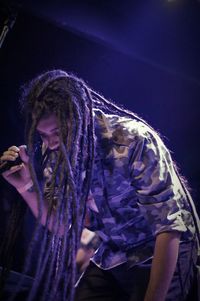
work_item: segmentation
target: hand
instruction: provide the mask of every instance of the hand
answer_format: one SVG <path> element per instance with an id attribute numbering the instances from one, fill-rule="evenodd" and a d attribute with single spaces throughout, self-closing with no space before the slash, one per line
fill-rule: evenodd
<path id="1" fill-rule="evenodd" d="M 90 259 L 94 254 L 95 250 L 91 248 L 79 248 L 77 252 L 76 258 L 76 262 L 78 267 L 79 272 L 81 272 L 85 271 L 85 270 L 89 264 L 90 260 Z"/>
<path id="2" fill-rule="evenodd" d="M 0 159 L 2 162 L 5 161 L 14 161 L 20 156 L 21 159 L 23 163 L 22 164 L 13 166 L 8 170 L 1 174 L 7 182 L 8 182 L 17 189 L 18 189 L 24 186 L 31 181 L 31 177 L 29 167 L 28 165 L 29 159 L 28 155 L 26 153 L 26 147 L 27 146 L 23 145 L 18 147 L 14 146 L 10 147 L 7 151 L 4 152 Z"/>

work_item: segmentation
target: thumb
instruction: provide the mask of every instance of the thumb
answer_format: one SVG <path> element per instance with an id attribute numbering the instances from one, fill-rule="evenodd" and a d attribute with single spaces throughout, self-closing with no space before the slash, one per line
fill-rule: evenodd
<path id="1" fill-rule="evenodd" d="M 29 156 L 27 154 L 27 146 L 26 145 L 22 145 L 20 146 L 19 147 L 19 151 L 20 149 L 19 153 L 21 158 L 24 163 L 28 163 L 29 161 Z"/>

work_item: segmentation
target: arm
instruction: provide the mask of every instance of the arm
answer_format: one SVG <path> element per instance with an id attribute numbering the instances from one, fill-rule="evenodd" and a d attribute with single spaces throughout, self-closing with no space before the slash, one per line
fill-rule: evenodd
<path id="1" fill-rule="evenodd" d="M 180 237 L 180 233 L 176 231 L 171 232 L 164 232 L 157 235 L 154 252 L 154 255 L 149 282 L 144 301 L 164 301 L 171 281 L 174 273 L 177 261 L 178 255 Z"/>
<path id="2" fill-rule="evenodd" d="M 24 200 L 31 210 L 34 216 L 37 218 L 39 217 L 39 212 L 37 195 L 35 191 L 31 188 L 29 189 L 24 191 L 20 193 L 20 194 Z M 42 214 L 40 222 L 44 227 L 46 225 L 46 221 L 48 212 L 48 207 L 46 203 L 45 205 L 45 200 L 43 200 L 43 202 L 41 210 Z M 57 229 L 57 222 L 58 221 L 54 222 L 55 217 L 56 219 L 55 212 L 52 212 L 49 220 L 48 229 L 51 231 L 56 231 Z M 61 223 L 59 226 L 58 235 L 62 236 L 64 233 L 64 225 Z"/>
<path id="3" fill-rule="evenodd" d="M 15 187 L 29 207 L 33 213 L 36 218 L 39 218 L 39 213 L 38 200 L 37 193 L 33 189 L 33 185 L 30 173 L 28 164 L 29 158 L 26 152 L 26 146 L 15 147 L 17 146 L 13 146 L 6 150 L 1 157 L 1 161 L 15 161 L 17 157 L 21 157 L 23 163 L 19 165 L 13 166 L 10 170 L 6 171 L 2 174 L 5 180 L 9 182 L 13 186 Z M 42 225 L 46 224 L 47 215 L 48 211 L 48 206 L 43 199 L 42 210 L 42 215 L 40 221 Z M 48 226 L 48 230 L 52 231 L 56 229 L 56 225 L 54 222 L 55 216 L 55 212 L 53 212 L 50 217 L 50 220 Z M 64 230 L 64 225 L 60 224 L 58 234 L 63 236 Z M 54 229 L 53 228 L 54 225 Z"/>
<path id="4" fill-rule="evenodd" d="M 181 184 L 181 180 L 175 170 L 173 162 L 170 153 L 156 133 L 147 131 L 144 138 L 139 137 L 136 145 L 133 144 L 132 152 L 130 154 L 131 165 L 132 185 L 134 186 L 138 199 L 138 204 L 140 211 L 151 228 L 152 234 L 156 237 L 156 241 L 154 251 L 154 257 L 151 270 L 150 279 L 144 301 L 164 301 L 166 296 L 176 265 L 179 248 L 180 233 L 187 232 L 187 228 L 182 210 L 186 197 Z"/>

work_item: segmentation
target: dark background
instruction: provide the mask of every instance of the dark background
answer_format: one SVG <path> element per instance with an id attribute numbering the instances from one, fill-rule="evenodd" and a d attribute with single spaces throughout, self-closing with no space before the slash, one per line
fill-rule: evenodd
<path id="1" fill-rule="evenodd" d="M 134 111 L 145 119 L 157 130 L 163 135 L 165 143 L 173 153 L 173 157 L 180 168 L 182 174 L 188 179 L 197 208 L 200 213 L 199 197 L 200 191 L 199 181 L 200 177 L 199 150 L 200 84 L 200 2 L 196 0 L 182 1 L 149 0 L 99 1 L 92 0 L 80 1 L 27 1 L 0 1 L 1 31 L 4 26 L 5 20 L 12 20 L 17 13 L 16 21 L 6 36 L 0 52 L 0 125 L 1 137 L 0 152 L 15 144 L 23 144 L 23 120 L 19 112 L 18 99 L 21 85 L 43 71 L 58 68 L 74 72 L 78 77 L 82 77 L 91 87 L 100 92 L 106 97 L 115 101 Z M 0 195 L 2 200 L 0 218 L 4 221 L 10 209 L 9 204 L 16 201 L 16 193 L 1 179 Z M 26 216 L 26 226 L 22 236 L 25 240 L 33 219 L 29 211 Z"/>

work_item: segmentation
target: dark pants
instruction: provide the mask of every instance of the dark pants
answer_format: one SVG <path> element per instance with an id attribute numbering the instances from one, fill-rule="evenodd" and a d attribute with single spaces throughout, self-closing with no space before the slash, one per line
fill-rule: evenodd
<path id="1" fill-rule="evenodd" d="M 151 260 L 147 262 L 131 268 L 127 268 L 127 264 L 125 263 L 109 270 L 103 270 L 98 268 L 92 261 L 81 278 L 77 286 L 76 293 L 74 301 L 143 301 L 149 280 L 151 265 Z M 194 242 L 191 242 L 180 245 L 180 249 L 179 256 L 176 268 L 166 299 L 166 301 L 182 301 L 187 300 L 187 296 L 190 290 L 194 278 L 196 251 L 194 247 Z"/>
<path id="2" fill-rule="evenodd" d="M 146 289 L 148 282 L 150 270 L 150 267 L 145 266 L 144 268 L 140 267 L 141 268 L 135 267 L 127 270 L 126 268 L 127 264 L 123 264 L 110 270 L 103 270 L 99 268 L 93 263 L 91 262 L 85 273 L 83 275 L 79 282 L 77 287 L 75 301 L 95 301 L 99 300 L 104 301 L 126 301 L 143 300 Z"/>

